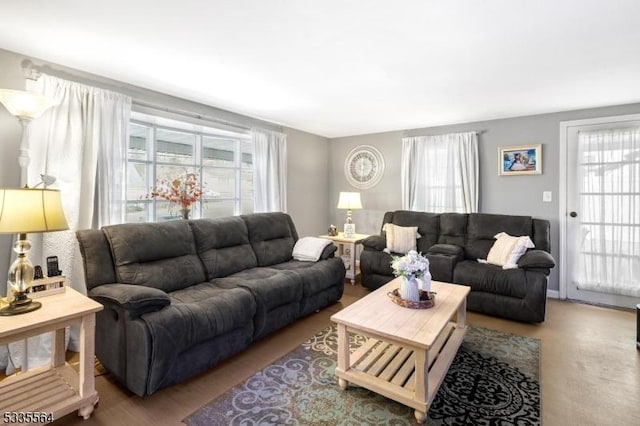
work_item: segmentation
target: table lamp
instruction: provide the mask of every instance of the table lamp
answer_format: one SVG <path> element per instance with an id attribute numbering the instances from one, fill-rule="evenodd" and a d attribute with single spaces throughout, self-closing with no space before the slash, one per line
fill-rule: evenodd
<path id="1" fill-rule="evenodd" d="M 59 190 L 23 188 L 20 189 L 0 189 L 0 234 L 19 234 L 18 239 L 14 245 L 14 250 L 18 256 L 8 270 L 7 295 L 13 292 L 14 297 L 7 307 L 0 309 L 0 316 L 5 316 L 21 314 L 37 310 L 41 307 L 41 303 L 33 301 L 26 295 L 34 276 L 34 269 L 27 256 L 32 244 L 27 239 L 26 233 L 38 233 L 65 230 L 69 228 L 64 214 Z"/>
<path id="2" fill-rule="evenodd" d="M 350 238 L 355 234 L 355 225 L 352 220 L 352 209 L 362 209 L 362 206 L 360 197 L 360 193 L 356 192 L 340 192 L 339 197 L 337 208 L 340 209 L 347 209 L 347 216 L 346 221 L 344 225 L 344 229 L 343 233 L 345 237 Z"/>

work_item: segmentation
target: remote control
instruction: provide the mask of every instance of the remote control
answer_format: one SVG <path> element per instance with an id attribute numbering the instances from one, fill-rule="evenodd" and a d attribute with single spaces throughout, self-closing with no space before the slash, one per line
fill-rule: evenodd
<path id="1" fill-rule="evenodd" d="M 34 279 L 40 279 L 44 278 L 43 271 L 40 265 L 36 265 L 34 268 Z"/>
<path id="2" fill-rule="evenodd" d="M 47 264 L 47 274 L 49 277 L 62 275 L 60 269 L 59 271 L 58 257 L 56 256 L 51 256 L 46 258 Z"/>

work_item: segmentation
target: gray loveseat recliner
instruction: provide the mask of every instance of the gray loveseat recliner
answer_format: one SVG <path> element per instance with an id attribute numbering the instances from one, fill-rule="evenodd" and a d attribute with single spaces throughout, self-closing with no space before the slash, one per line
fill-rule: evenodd
<path id="1" fill-rule="evenodd" d="M 417 226 L 421 238 L 417 239 L 417 251 L 422 252 L 430 261 L 430 271 L 433 280 L 469 285 L 471 289 L 467 302 L 467 309 L 487 314 L 528 322 L 543 322 L 545 317 L 548 276 L 555 263 L 550 253 L 550 225 L 548 221 L 527 216 L 516 216 L 474 213 L 470 214 L 447 213 L 439 214 L 409 211 L 386 212 L 382 224 L 391 223 L 399 226 L 410 227 Z M 386 246 L 385 232 L 364 240 L 360 261 L 362 285 L 370 289 L 376 289 L 394 278 L 390 264 L 391 255 L 383 251 Z M 536 247 L 527 251 L 518 262 L 518 268 L 505 270 L 495 265 L 479 263 L 476 259 L 486 259 L 489 252 L 495 241 L 494 236 L 502 231 L 514 236 L 529 236 Z"/>
<path id="2" fill-rule="evenodd" d="M 345 271 L 342 259 L 334 257 L 335 246 L 326 247 L 319 262 L 301 262 L 292 259 L 292 251 L 298 236 L 291 218 L 283 213 L 264 213 L 236 217 L 107 226 L 99 230 L 83 230 L 77 232 L 84 264 L 88 295 L 103 304 L 105 309 L 96 315 L 96 354 L 103 365 L 118 381 L 140 396 L 149 395 L 161 388 L 180 382 L 205 370 L 247 347 L 252 342 L 300 318 L 339 300 L 343 294 Z"/>

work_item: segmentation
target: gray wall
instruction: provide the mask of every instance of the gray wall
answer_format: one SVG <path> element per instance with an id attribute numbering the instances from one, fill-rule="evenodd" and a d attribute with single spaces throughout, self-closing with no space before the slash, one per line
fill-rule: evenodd
<path id="1" fill-rule="evenodd" d="M 301 236 L 318 234 L 324 232 L 329 221 L 329 195 L 327 176 L 329 172 L 329 141 L 325 138 L 289 128 L 283 129 L 278 125 L 251 118 L 216 108 L 188 101 L 69 68 L 0 49 L 0 88 L 24 90 L 25 80 L 22 66 L 23 60 L 29 60 L 44 72 L 63 78 L 128 94 L 134 99 L 145 103 L 164 106 L 174 110 L 183 110 L 250 127 L 255 126 L 284 131 L 288 136 L 288 182 L 287 189 L 288 209 Z M 9 114 L 4 107 L 0 106 L 0 188 L 18 187 L 20 174 L 17 160 L 21 134 L 21 130 L 18 120 Z M 0 235 L 0 294 L 5 294 L 6 278 L 11 256 L 12 235 Z"/>
<path id="2" fill-rule="evenodd" d="M 303 132 L 295 129 L 287 128 L 283 130 L 287 135 L 288 144 L 287 167 L 287 208 L 295 223 L 299 236 L 314 236 L 326 233 L 327 225 L 329 221 L 329 183 L 327 177 L 329 173 L 329 140 L 323 137 Z"/>
<path id="3" fill-rule="evenodd" d="M 343 173 L 344 160 L 351 149 L 362 144 L 372 145 L 379 149 L 385 158 L 386 169 L 382 181 L 374 188 L 361 191 L 363 210 L 354 211 L 354 220 L 357 233 L 378 234 L 384 212 L 401 209 L 400 178 L 400 163 L 401 141 L 403 136 L 431 135 L 470 131 L 483 131 L 479 138 L 480 176 L 480 212 L 530 216 L 547 219 L 551 222 L 552 254 L 557 262 L 559 258 L 559 125 L 562 121 L 640 113 L 640 104 L 590 109 L 445 126 L 331 139 L 330 203 L 332 222 L 342 224 L 344 220 L 344 212 L 336 209 L 339 191 L 358 191 L 349 185 Z M 498 149 L 503 145 L 542 144 L 543 158 L 543 175 L 498 176 Z M 551 272 L 549 290 L 559 290 L 559 267 Z M 553 201 L 549 203 L 542 203 L 542 191 L 552 191 Z"/>
<path id="4" fill-rule="evenodd" d="M 402 131 L 382 133 L 331 139 L 331 145 L 330 192 L 331 221 L 341 231 L 346 217 L 346 211 L 336 209 L 340 192 L 360 192 L 363 209 L 359 210 L 353 210 L 353 221 L 356 226 L 356 233 L 373 234 L 379 233 L 384 213 L 390 210 L 401 209 L 400 176 L 401 148 Z M 379 149 L 385 161 L 385 170 L 381 181 L 373 188 L 366 190 L 358 190 L 349 184 L 344 173 L 344 161 L 351 150 L 360 145 L 371 145 Z"/>

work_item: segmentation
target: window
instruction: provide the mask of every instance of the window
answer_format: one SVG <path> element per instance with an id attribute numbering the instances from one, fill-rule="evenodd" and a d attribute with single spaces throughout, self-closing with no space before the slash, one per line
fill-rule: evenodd
<path id="1" fill-rule="evenodd" d="M 192 205 L 191 218 L 211 218 L 252 213 L 254 209 L 253 170 L 254 149 L 249 134 L 195 125 L 135 113 L 129 125 L 129 141 L 127 153 L 127 197 L 126 222 L 166 221 L 179 218 L 179 210 L 162 199 L 149 199 L 148 194 L 155 183 L 163 179 L 172 179 L 185 171 L 194 172 L 198 175 L 204 194 L 200 201 Z"/>
<path id="2" fill-rule="evenodd" d="M 445 212 L 453 212 L 466 213 L 477 212 L 478 198 L 478 170 L 477 134 L 473 132 L 440 135 L 409 137 L 403 138 L 401 175 L 403 208 L 408 210 L 432 212 L 436 213 Z"/>

